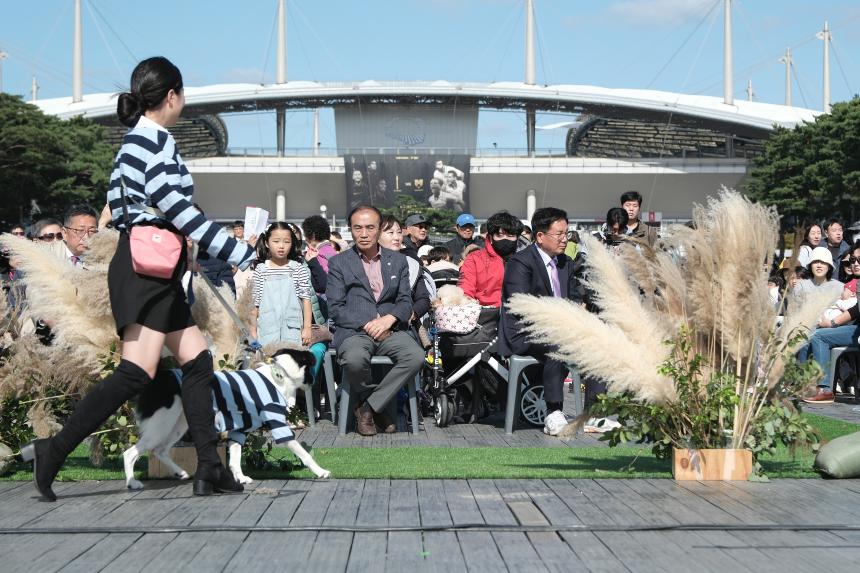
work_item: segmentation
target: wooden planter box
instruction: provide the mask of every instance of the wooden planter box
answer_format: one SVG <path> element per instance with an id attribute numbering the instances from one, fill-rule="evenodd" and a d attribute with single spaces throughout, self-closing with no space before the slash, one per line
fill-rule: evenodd
<path id="1" fill-rule="evenodd" d="M 752 469 L 752 451 L 744 449 L 707 449 L 695 450 L 674 448 L 673 457 L 673 475 L 675 480 L 694 480 L 698 481 L 717 480 L 728 480 L 747 481 Z"/>
<path id="2" fill-rule="evenodd" d="M 170 449 L 170 454 L 175 463 L 183 469 L 190 475 L 194 475 L 197 467 L 197 462 L 196 449 L 192 446 L 177 446 Z M 173 472 L 166 466 L 151 452 L 148 458 L 148 478 L 175 478 Z M 218 454 L 222 462 L 226 465 L 226 448 L 223 446 L 218 446 Z"/>

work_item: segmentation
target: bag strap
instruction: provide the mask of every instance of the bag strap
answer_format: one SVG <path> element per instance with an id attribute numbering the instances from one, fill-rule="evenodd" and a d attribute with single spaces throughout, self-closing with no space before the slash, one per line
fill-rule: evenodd
<path id="1" fill-rule="evenodd" d="M 126 185 L 124 180 L 124 176 L 120 172 L 120 178 L 122 205 L 123 215 L 126 228 L 130 228 L 130 224 L 131 222 L 128 210 L 128 202 L 131 202 L 138 206 L 141 210 L 157 218 L 164 220 L 168 220 L 166 214 L 159 209 L 150 206 L 135 200 L 128 195 Z"/>

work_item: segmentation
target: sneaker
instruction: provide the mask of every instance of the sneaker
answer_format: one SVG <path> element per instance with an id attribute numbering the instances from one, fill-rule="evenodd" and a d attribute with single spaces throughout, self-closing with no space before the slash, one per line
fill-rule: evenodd
<path id="1" fill-rule="evenodd" d="M 583 431 L 587 433 L 604 433 L 621 426 L 619 422 L 606 418 L 596 418 L 592 417 L 587 420 L 584 426 Z"/>
<path id="2" fill-rule="evenodd" d="M 558 435 L 568 422 L 565 416 L 561 410 L 556 410 L 546 416 L 543 432 L 548 435 L 554 436 Z"/>
<path id="3" fill-rule="evenodd" d="M 815 404 L 826 404 L 834 402 L 834 393 L 826 388 L 824 387 L 819 387 L 816 394 L 813 396 L 803 398 L 803 402 Z"/>

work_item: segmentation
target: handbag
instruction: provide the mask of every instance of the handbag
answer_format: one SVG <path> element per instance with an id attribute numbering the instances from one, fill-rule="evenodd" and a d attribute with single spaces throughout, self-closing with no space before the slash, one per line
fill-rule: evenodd
<path id="1" fill-rule="evenodd" d="M 182 252 L 183 239 L 180 235 L 169 230 L 152 225 L 145 225 L 131 226 L 127 207 L 128 197 L 124 178 L 120 176 L 122 204 L 126 227 L 130 227 L 130 249 L 133 269 L 135 273 L 146 276 L 164 279 L 170 279 L 173 275 Z M 143 210 L 155 216 L 163 217 L 163 213 L 146 205 L 142 205 L 138 203 Z"/>
<path id="2" fill-rule="evenodd" d="M 308 346 L 312 346 L 317 343 L 324 342 L 329 342 L 333 339 L 333 335 L 327 326 L 323 325 L 311 324 L 311 338 Z"/>
<path id="3" fill-rule="evenodd" d="M 156 278 L 168 279 L 172 277 L 180 258 L 182 250 L 182 240 L 180 236 L 168 230 L 149 225 L 140 225 L 132 227 L 130 234 L 130 245 L 132 264 L 135 273 Z"/>

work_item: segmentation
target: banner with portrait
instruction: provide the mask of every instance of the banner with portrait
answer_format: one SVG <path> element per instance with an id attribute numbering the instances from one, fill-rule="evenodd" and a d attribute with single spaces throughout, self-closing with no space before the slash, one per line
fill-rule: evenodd
<path id="1" fill-rule="evenodd" d="M 380 208 L 394 207 L 398 196 L 407 196 L 422 204 L 439 209 L 449 209 L 459 213 L 469 211 L 469 179 L 470 159 L 469 155 L 421 155 L 375 155 L 366 154 L 362 155 L 348 155 L 344 156 L 346 192 L 349 210 L 362 203 Z"/>

